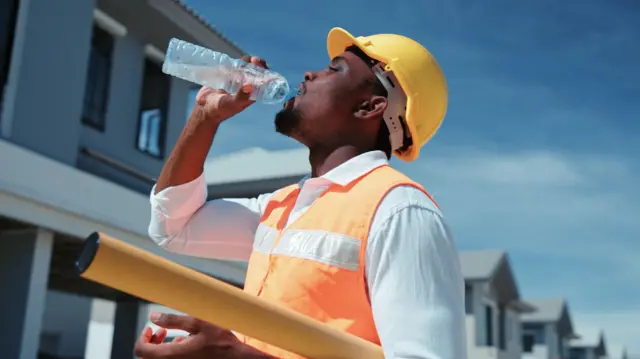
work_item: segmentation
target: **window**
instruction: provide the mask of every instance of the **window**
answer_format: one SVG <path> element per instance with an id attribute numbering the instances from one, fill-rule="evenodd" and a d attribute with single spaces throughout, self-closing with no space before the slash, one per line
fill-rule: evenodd
<path id="1" fill-rule="evenodd" d="M 110 83 L 111 65 L 114 43 L 113 36 L 103 29 L 95 25 L 93 27 L 90 53 L 83 107 L 82 120 L 83 123 L 100 131 L 104 131 L 105 127 L 105 121 L 106 109 Z"/>
<path id="2" fill-rule="evenodd" d="M 505 314 L 506 312 L 503 306 L 499 306 L 498 311 L 498 345 L 501 350 L 505 350 L 506 348 L 506 322 L 506 316 Z"/>
<path id="3" fill-rule="evenodd" d="M 1 107 L 2 99 L 4 94 L 4 90 L 8 77 L 12 52 L 16 21 L 19 2 L 18 0 L 10 0 L 0 2 L 0 109 Z"/>
<path id="4" fill-rule="evenodd" d="M 473 290 L 471 285 L 466 284 L 465 287 L 465 310 L 466 314 L 473 314 Z"/>
<path id="5" fill-rule="evenodd" d="M 529 333 L 527 333 L 522 336 L 522 348 L 523 352 L 527 353 L 531 353 L 533 352 L 533 348 L 535 341 L 534 335 Z"/>
<path id="6" fill-rule="evenodd" d="M 162 72 L 161 65 L 147 58 L 144 67 L 144 75 L 142 92 L 140 110 L 141 108 L 138 128 L 137 147 L 142 152 L 158 158 L 162 158 L 164 154 L 164 147 L 166 127 L 167 109 L 167 103 L 169 98 L 170 82 L 170 78 Z"/>
<path id="7" fill-rule="evenodd" d="M 543 325 L 541 324 L 534 324 L 528 323 L 523 325 L 523 333 L 532 335 L 534 339 L 534 344 L 545 344 L 545 330 Z"/>
<path id="8" fill-rule="evenodd" d="M 584 359 L 587 357 L 586 352 L 587 351 L 583 348 L 571 348 L 569 351 L 569 358 L 572 359 Z"/>
<path id="9" fill-rule="evenodd" d="M 493 309 L 491 306 L 487 305 L 485 307 L 485 325 L 486 345 L 489 346 L 494 346 L 493 323 L 494 320 L 493 315 Z"/>

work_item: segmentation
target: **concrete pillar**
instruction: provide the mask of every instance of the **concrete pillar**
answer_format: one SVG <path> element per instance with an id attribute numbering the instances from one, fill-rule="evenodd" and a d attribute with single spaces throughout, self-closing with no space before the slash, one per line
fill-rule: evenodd
<path id="1" fill-rule="evenodd" d="M 0 348 L 2 348 L 2 358 L 29 359 L 37 359 L 42 323 L 42 319 L 46 304 L 48 277 L 53 245 L 53 233 L 43 229 L 36 230 L 23 230 L 9 231 L 0 233 L 0 313 L 4 323 L 0 328 Z"/>
<path id="2" fill-rule="evenodd" d="M 136 300 L 129 300 L 125 301 L 120 301 L 116 303 L 116 309 L 114 321 L 114 326 L 111 355 L 111 359 L 123 359 L 128 357 L 135 358 L 133 354 L 133 349 L 136 341 L 140 333 L 144 328 L 147 323 L 148 310 L 146 304 Z"/>

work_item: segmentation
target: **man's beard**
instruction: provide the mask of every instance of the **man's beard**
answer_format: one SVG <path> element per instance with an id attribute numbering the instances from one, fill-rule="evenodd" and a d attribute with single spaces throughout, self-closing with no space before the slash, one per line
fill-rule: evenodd
<path id="1" fill-rule="evenodd" d="M 298 128 L 301 119 L 300 112 L 296 109 L 286 109 L 286 108 L 279 111 L 275 116 L 275 128 L 276 132 L 280 133 L 286 136 L 291 136 Z"/>

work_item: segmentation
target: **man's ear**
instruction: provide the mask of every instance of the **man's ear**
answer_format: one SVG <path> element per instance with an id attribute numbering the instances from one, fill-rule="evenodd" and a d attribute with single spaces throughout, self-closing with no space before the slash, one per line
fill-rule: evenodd
<path id="1" fill-rule="evenodd" d="M 355 112 L 355 117 L 363 119 L 378 119 L 383 116 L 388 104 L 386 97 L 375 95 L 370 98 L 362 102 Z"/>

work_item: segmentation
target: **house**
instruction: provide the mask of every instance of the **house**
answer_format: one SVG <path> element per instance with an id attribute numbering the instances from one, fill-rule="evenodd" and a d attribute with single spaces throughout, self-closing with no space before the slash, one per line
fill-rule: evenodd
<path id="1" fill-rule="evenodd" d="M 608 350 L 606 340 L 603 332 L 601 331 L 595 333 L 588 333 L 584 334 L 579 338 L 573 339 L 569 344 L 569 359 L 604 359 L 608 358 Z"/>
<path id="2" fill-rule="evenodd" d="M 460 253 L 461 268 L 465 281 L 465 302 L 468 357 L 475 359 L 495 358 L 500 359 L 520 359 L 522 352 L 520 334 L 521 323 L 520 315 L 536 310 L 533 306 L 523 301 L 520 297 L 520 292 L 507 254 L 502 251 L 473 251 Z"/>
<path id="3" fill-rule="evenodd" d="M 238 284 L 243 281 L 246 267 L 234 262 L 196 259 L 168 254 L 148 240 L 149 204 L 147 194 L 183 127 L 193 84 L 162 74 L 163 50 L 173 36 L 239 57 L 245 53 L 179 0 L 8 0 L 0 2 L 0 288 L 11 288 L 11 295 L 0 295 L 0 312 L 9 331 L 1 336 L 2 358 L 36 359 L 38 355 L 49 358 L 79 358 L 84 356 L 87 339 L 100 332 L 100 323 L 111 320 L 110 357 L 130 358 L 134 339 L 141 326 L 145 324 L 148 304 L 136 298 L 79 278 L 73 265 L 84 238 L 94 231 L 100 231 L 210 275 Z M 211 183 L 209 188 L 217 196 L 247 194 L 277 189 L 265 183 L 279 184 L 294 180 L 293 173 L 284 179 L 269 174 L 242 178 L 237 188 L 230 177 L 223 183 Z M 93 308 L 97 298 L 112 303 L 115 312 L 108 320 Z M 94 312 L 98 325 L 87 331 Z"/>
<path id="4" fill-rule="evenodd" d="M 608 345 L 607 349 L 608 355 L 605 357 L 608 359 L 634 359 L 634 358 L 638 359 L 639 358 L 635 356 L 633 357 L 629 357 L 627 350 L 624 346 L 616 346 Z"/>
<path id="5" fill-rule="evenodd" d="M 537 308 L 535 312 L 523 314 L 521 318 L 522 320 L 522 333 L 523 359 L 569 359 L 569 342 L 574 339 L 578 338 L 574 331 L 573 325 L 568 305 L 564 299 L 539 299 L 537 300 L 529 300 L 527 301 Z"/>

